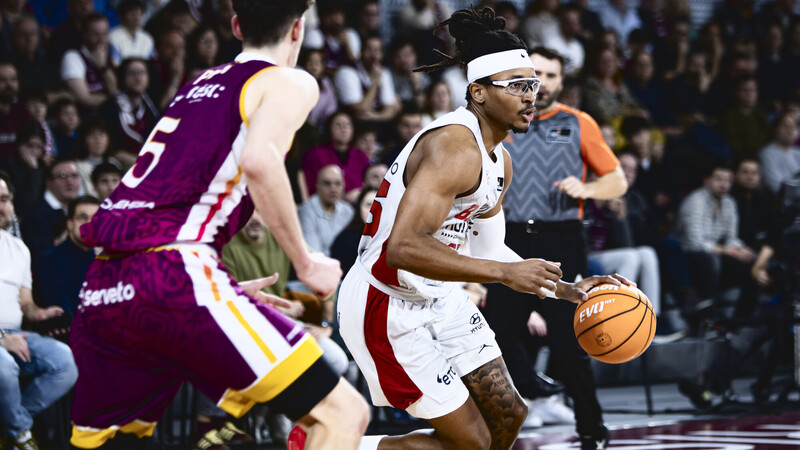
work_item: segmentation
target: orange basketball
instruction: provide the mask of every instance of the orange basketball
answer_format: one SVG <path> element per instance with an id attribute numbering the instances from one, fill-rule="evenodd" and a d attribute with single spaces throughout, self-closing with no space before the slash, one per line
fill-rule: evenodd
<path id="1" fill-rule="evenodd" d="M 656 319 L 651 302 L 639 289 L 633 286 L 602 284 L 588 291 L 589 300 L 578 305 L 574 318 L 574 330 L 579 343 L 589 355 L 602 362 L 615 364 L 629 361 L 637 357 L 647 349 L 654 336 L 656 328 Z"/>

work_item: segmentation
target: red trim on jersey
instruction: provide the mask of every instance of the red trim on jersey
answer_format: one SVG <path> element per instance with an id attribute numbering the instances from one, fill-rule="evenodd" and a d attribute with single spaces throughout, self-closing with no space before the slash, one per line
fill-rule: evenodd
<path id="1" fill-rule="evenodd" d="M 379 281 L 390 286 L 399 286 L 398 274 L 398 270 L 389 267 L 386 261 L 387 253 L 387 242 L 384 242 L 381 248 L 381 252 L 376 262 L 372 265 L 371 272 L 374 277 Z"/>
<path id="2" fill-rule="evenodd" d="M 216 204 L 211 207 L 207 216 L 199 228 L 199 232 L 195 240 L 200 241 L 205 231 L 206 227 L 210 222 L 214 216 L 221 208 L 223 201 L 231 194 L 233 189 L 240 181 L 243 170 L 241 166 L 238 166 L 238 170 L 236 176 L 226 182 L 226 187 L 225 192 L 219 194 Z"/>
<path id="3" fill-rule="evenodd" d="M 388 315 L 389 296 L 370 285 L 365 309 L 364 332 L 366 346 L 375 364 L 381 389 L 389 402 L 393 407 L 404 410 L 423 396 L 422 392 L 414 383 L 397 360 L 388 337 L 387 323 Z"/>

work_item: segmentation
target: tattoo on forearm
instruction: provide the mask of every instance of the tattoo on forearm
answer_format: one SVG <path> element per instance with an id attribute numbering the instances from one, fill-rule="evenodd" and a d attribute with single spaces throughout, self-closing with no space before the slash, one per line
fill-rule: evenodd
<path id="1" fill-rule="evenodd" d="M 502 449 L 508 450 L 514 442 L 525 417 L 520 417 L 519 411 L 520 405 L 516 402 L 522 402 L 511 382 L 506 368 L 501 358 L 497 358 L 462 378 L 469 391 L 471 396 L 477 405 L 492 435 L 492 442 L 491 449 L 496 450 Z"/>

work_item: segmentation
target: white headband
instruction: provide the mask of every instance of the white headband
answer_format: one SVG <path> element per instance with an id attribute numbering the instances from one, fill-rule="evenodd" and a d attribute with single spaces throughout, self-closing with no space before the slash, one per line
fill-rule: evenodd
<path id="1" fill-rule="evenodd" d="M 467 75 L 468 83 L 472 83 L 479 79 L 501 72 L 512 69 L 523 68 L 534 68 L 532 61 L 524 49 L 516 49 L 488 54 L 477 58 L 471 61 L 467 64 Z"/>

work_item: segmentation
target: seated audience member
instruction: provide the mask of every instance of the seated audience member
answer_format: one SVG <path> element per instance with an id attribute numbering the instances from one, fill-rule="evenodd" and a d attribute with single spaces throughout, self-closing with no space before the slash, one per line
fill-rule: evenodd
<path id="1" fill-rule="evenodd" d="M 390 166 L 394 161 L 408 142 L 423 128 L 423 116 L 418 110 L 403 110 L 398 116 L 395 127 L 395 133 L 397 136 L 397 141 L 395 145 L 384 150 L 381 160 L 386 166 Z"/>
<path id="2" fill-rule="evenodd" d="M 396 38 L 392 43 L 390 49 L 390 54 L 392 78 L 396 94 L 401 104 L 403 110 L 412 109 L 420 109 L 424 106 L 425 100 L 425 93 L 431 82 L 430 78 L 427 73 L 413 71 L 418 65 L 417 53 L 411 40 L 402 38 Z"/>
<path id="3" fill-rule="evenodd" d="M 121 59 L 132 58 L 137 58 L 148 59 L 154 54 L 154 41 L 151 35 L 142 29 L 142 21 L 144 9 L 143 3 L 139 0 L 123 0 L 119 5 L 117 12 L 120 19 L 120 24 L 109 32 L 109 43 Z"/>
<path id="4" fill-rule="evenodd" d="M 34 272 L 38 271 L 38 262 L 46 250 L 54 246 L 54 240 L 60 232 L 58 225 L 66 219 L 68 203 L 78 197 L 80 190 L 80 176 L 74 159 L 60 159 L 45 170 L 45 183 L 46 189 L 44 195 L 32 205 L 21 223 L 22 235 L 30 251 Z"/>
<path id="5" fill-rule="evenodd" d="M 109 156 L 111 149 L 111 144 L 108 129 L 104 121 L 98 117 L 89 117 L 79 126 L 75 154 L 76 160 L 76 165 L 81 178 L 81 192 L 89 195 L 96 196 L 91 180 L 92 171 L 100 164 L 106 162 L 121 166 L 120 162 L 114 158 Z"/>
<path id="6" fill-rule="evenodd" d="M 301 163 L 302 171 L 298 173 L 298 182 L 302 193 L 301 197 L 304 201 L 316 192 L 318 172 L 324 167 L 331 164 L 339 166 L 343 170 L 345 179 L 345 195 L 353 191 L 357 192 L 360 190 L 364 171 L 370 164 L 368 156 L 362 151 L 351 146 L 353 138 L 353 122 L 348 113 L 340 111 L 329 117 L 327 124 L 327 144 L 314 147 L 308 150 L 303 157 Z"/>
<path id="7" fill-rule="evenodd" d="M 382 148 L 382 143 L 378 142 L 378 138 L 377 131 L 373 128 L 367 125 L 357 127 L 354 135 L 353 146 L 366 154 L 370 162 L 375 161 Z M 346 197 L 349 202 L 352 196 L 353 202 L 357 194 L 357 191 L 350 191 Z M 352 192 L 356 192 L 353 196 Z"/>
<path id="8" fill-rule="evenodd" d="M 627 86 L 630 92 L 649 113 L 652 120 L 657 126 L 662 127 L 674 126 L 676 122 L 672 112 L 668 107 L 664 88 L 660 80 L 656 79 L 652 55 L 646 51 L 641 51 L 633 55 L 630 75 L 625 80 Z"/>
<path id="9" fill-rule="evenodd" d="M 219 41 L 212 25 L 208 24 L 197 27 L 187 38 L 187 54 L 186 58 L 187 74 L 187 78 L 191 79 L 197 76 L 207 69 L 219 65 Z"/>
<path id="10" fill-rule="evenodd" d="M 378 162 L 370 165 L 364 172 L 363 183 L 362 187 L 369 187 L 375 189 L 379 188 L 388 170 L 388 166 L 384 163 Z M 355 202 L 356 206 L 359 202 Z"/>
<path id="11" fill-rule="evenodd" d="M 770 227 L 771 219 L 775 216 L 775 211 L 766 191 L 762 186 L 760 165 L 756 159 L 744 159 L 739 162 L 735 173 L 731 194 L 736 202 L 739 219 L 739 227 L 738 236 L 746 245 L 753 249 L 758 249 L 762 244 Z"/>
<path id="12" fill-rule="evenodd" d="M 148 94 L 160 111 L 164 111 L 180 88 L 186 82 L 185 63 L 186 44 L 184 37 L 178 29 L 167 29 L 157 36 L 156 47 L 156 56 L 148 61 L 149 79 Z"/>
<path id="13" fill-rule="evenodd" d="M 442 81 L 438 81 L 433 83 L 427 90 L 425 103 L 422 115 L 422 120 L 421 124 L 423 128 L 440 117 L 454 110 L 451 92 L 446 83 Z"/>
<path id="14" fill-rule="evenodd" d="M 709 105 L 710 94 L 709 90 L 712 78 L 708 70 L 708 55 L 700 50 L 692 50 L 687 57 L 684 72 L 665 85 L 667 104 L 678 120 L 684 121 L 695 120 L 705 120 L 711 109 Z"/>
<path id="15" fill-rule="evenodd" d="M 97 195 L 98 200 L 102 202 L 114 191 L 119 184 L 123 175 L 122 170 L 116 165 L 109 163 L 101 163 L 92 171 L 91 178 L 93 188 Z"/>
<path id="16" fill-rule="evenodd" d="M 74 157 L 74 144 L 77 137 L 77 130 L 80 123 L 80 117 L 77 105 L 72 99 L 60 99 L 53 104 L 52 111 L 52 132 L 59 158 L 70 158 Z"/>
<path id="17" fill-rule="evenodd" d="M 400 109 L 400 103 L 396 96 L 392 76 L 390 70 L 381 64 L 384 53 L 382 39 L 378 36 L 370 36 L 365 39 L 360 59 L 356 63 L 354 67 L 342 66 L 336 72 L 334 81 L 339 101 L 358 121 L 366 121 L 378 124 L 384 124 L 391 121 Z"/>
<path id="18" fill-rule="evenodd" d="M 38 445 L 31 432 L 34 417 L 68 392 L 74 385 L 77 379 L 77 370 L 72 353 L 67 345 L 50 338 L 21 330 L 23 318 L 31 322 L 38 322 L 56 317 L 64 313 L 60 307 L 39 308 L 32 299 L 31 260 L 30 254 L 23 242 L 6 231 L 14 214 L 13 195 L 7 180 L 0 176 L 0 260 L 5 261 L 0 267 L 0 384 L 3 388 L 0 397 L 0 425 L 2 432 L 10 438 L 10 445 L 17 449 L 38 449 Z M 29 379 L 28 389 L 22 390 L 20 386 L 20 377 Z"/>
<path id="19" fill-rule="evenodd" d="M 623 47 L 627 41 L 627 38 L 631 31 L 642 27 L 641 21 L 632 2 L 625 0 L 607 0 L 598 6 L 598 12 L 602 26 L 606 29 L 614 31 Z"/>
<path id="20" fill-rule="evenodd" d="M 29 119 L 27 111 L 23 105 L 17 101 L 17 96 L 19 92 L 19 83 L 17 71 L 14 65 L 8 62 L 0 61 L 0 160 L 12 158 L 15 153 L 15 134 L 18 127 Z"/>
<path id="21" fill-rule="evenodd" d="M 347 273 L 354 263 L 358 254 L 358 247 L 364 228 L 366 222 L 369 218 L 370 214 L 370 208 L 377 192 L 377 188 L 366 185 L 361 189 L 355 205 L 355 212 L 351 221 L 336 237 L 331 246 L 331 256 L 339 261 L 343 272 Z"/>
<path id="22" fill-rule="evenodd" d="M 598 123 L 609 122 L 614 118 L 629 115 L 641 115 L 640 105 L 630 92 L 619 76 L 620 69 L 618 56 L 612 48 L 605 47 L 589 53 L 586 69 L 587 77 L 582 93 L 582 103 L 584 110 L 594 118 Z"/>
<path id="23" fill-rule="evenodd" d="M 242 50 L 242 42 L 233 35 L 231 24 L 231 20 L 234 14 L 232 0 L 220 0 L 217 4 L 217 8 L 212 19 L 219 42 L 219 59 L 222 61 L 232 61 Z"/>
<path id="24" fill-rule="evenodd" d="M 644 194 L 651 204 L 660 208 L 666 207 L 670 200 L 669 191 L 670 184 L 666 165 L 664 161 L 664 144 L 653 143 L 652 125 L 648 120 L 637 116 L 631 116 L 624 118 L 620 129 L 627 143 L 622 151 L 630 152 L 637 156 L 639 163 L 637 175 L 637 189 Z"/>
<path id="25" fill-rule="evenodd" d="M 143 144 L 160 116 L 160 112 L 147 93 L 149 78 L 146 60 L 133 58 L 123 60 L 118 70 L 118 76 L 120 87 L 118 94 L 104 103 L 100 108 L 99 115 L 107 122 L 111 145 L 111 153 L 125 168 L 133 165 Z"/>
<path id="26" fill-rule="evenodd" d="M 764 184 L 774 196 L 778 196 L 784 182 L 800 174 L 800 148 L 796 144 L 798 133 L 797 116 L 793 114 L 781 114 L 773 126 L 773 136 L 772 141 L 759 151 L 759 156 Z"/>
<path id="27" fill-rule="evenodd" d="M 304 38 L 303 47 L 311 49 L 323 50 L 328 71 L 334 71 L 340 67 L 351 66 L 357 62 L 361 56 L 361 40 L 357 32 L 345 25 L 345 15 L 344 6 L 341 1 L 333 0 L 318 3 L 319 23 L 319 28 L 308 30 Z"/>
<path id="28" fill-rule="evenodd" d="M 68 13 L 66 20 L 57 24 L 53 33 L 50 39 L 50 57 L 55 62 L 60 63 L 66 51 L 70 49 L 80 48 L 82 40 L 81 31 L 83 20 L 95 11 L 93 0 L 68 0 L 66 9 Z"/>
<path id="29" fill-rule="evenodd" d="M 331 246 L 335 238 L 350 222 L 354 214 L 354 208 L 343 199 L 345 182 L 343 173 L 340 167 L 336 165 L 328 165 L 321 169 L 316 179 L 317 191 L 305 202 L 298 209 L 298 215 L 305 240 L 309 247 L 330 257 Z"/>
<path id="30" fill-rule="evenodd" d="M 305 49 L 301 53 L 297 64 L 304 69 L 316 79 L 320 90 L 318 103 L 311 109 L 307 121 L 321 132 L 327 120 L 338 109 L 338 100 L 336 96 L 336 91 L 332 81 L 327 74 L 325 65 L 324 52 L 318 49 Z"/>
<path id="31" fill-rule="evenodd" d="M 734 199 L 729 195 L 733 174 L 727 165 L 717 164 L 708 173 L 704 180 L 704 185 L 686 197 L 680 207 L 677 220 L 677 234 L 686 253 L 692 281 L 701 298 L 715 300 L 723 289 L 740 285 L 747 277 L 754 257 L 754 251 L 738 238 L 738 228 L 739 218 Z"/>
<path id="32" fill-rule="evenodd" d="M 103 15 L 96 12 L 86 17 L 82 26 L 82 44 L 80 48 L 68 50 L 64 55 L 61 65 L 61 76 L 70 92 L 85 111 L 92 113 L 106 100 L 116 94 L 117 88 L 117 82 L 114 68 L 119 61 L 117 57 L 113 56 L 108 41 L 108 19 Z"/>
<path id="33" fill-rule="evenodd" d="M 555 33 L 543 35 L 542 45 L 551 49 L 557 52 L 565 57 L 565 65 L 564 69 L 566 76 L 575 77 L 579 75 L 583 67 L 585 58 L 585 49 L 579 39 L 582 29 L 580 17 L 581 13 L 579 8 L 572 4 L 562 5 L 559 15 L 559 28 Z"/>
<path id="34" fill-rule="evenodd" d="M 768 144 L 771 135 L 770 126 L 766 115 L 758 105 L 759 96 L 756 78 L 752 76 L 746 76 L 735 80 L 733 90 L 728 93 L 734 98 L 734 105 L 723 111 L 719 119 L 718 128 L 720 133 L 726 140 L 733 150 L 733 155 L 736 160 L 740 160 L 744 158 L 754 158 L 758 156 L 758 151 Z"/>
<path id="35" fill-rule="evenodd" d="M 47 120 L 48 106 L 47 95 L 43 90 L 36 88 L 29 88 L 23 92 L 20 98 L 20 102 L 25 106 L 31 118 L 41 126 L 45 136 L 43 159 L 47 164 L 51 164 L 57 155 L 57 150 L 55 146 L 55 139 L 51 127 Z"/>
<path id="36" fill-rule="evenodd" d="M 19 77 L 20 88 L 24 90 L 33 87 L 53 93 L 63 90 L 63 85 L 57 69 L 46 56 L 41 44 L 39 24 L 34 17 L 23 15 L 13 24 L 12 37 L 12 55 L 11 60 L 17 69 Z"/>
<path id="37" fill-rule="evenodd" d="M 90 221 L 99 208 L 100 202 L 97 198 L 90 196 L 83 196 L 77 198 L 69 203 L 66 221 L 66 227 L 68 238 L 62 243 L 46 251 L 42 258 L 39 272 L 36 277 L 38 303 L 44 306 L 58 306 L 66 313 L 74 317 L 80 301 L 79 295 L 86 272 L 95 255 L 94 250 L 82 243 L 80 233 L 80 227 Z"/>
<path id="38" fill-rule="evenodd" d="M 15 209 L 23 219 L 27 215 L 29 208 L 43 196 L 45 165 L 42 159 L 44 151 L 45 135 L 37 121 L 28 121 L 21 125 L 17 131 L 16 142 L 17 153 L 13 158 L 5 163 L 0 160 L 0 168 L 6 171 L 9 175 L 11 184 L 16 192 L 15 199 Z"/>
<path id="39" fill-rule="evenodd" d="M 382 22 L 381 17 L 381 2 L 378 0 L 360 0 L 354 28 L 361 38 L 374 34 L 379 34 L 381 31 Z"/>

